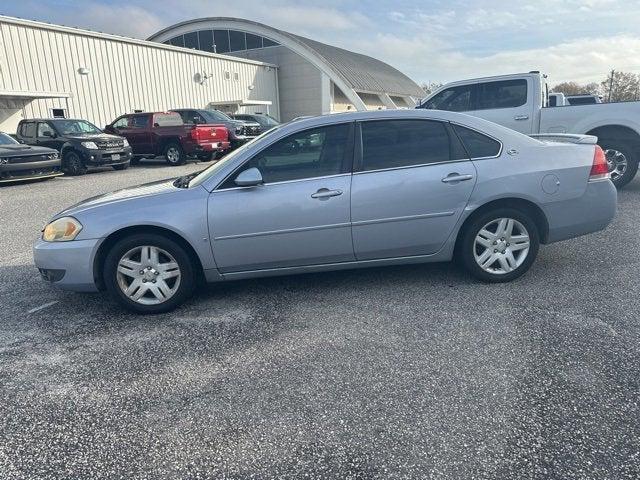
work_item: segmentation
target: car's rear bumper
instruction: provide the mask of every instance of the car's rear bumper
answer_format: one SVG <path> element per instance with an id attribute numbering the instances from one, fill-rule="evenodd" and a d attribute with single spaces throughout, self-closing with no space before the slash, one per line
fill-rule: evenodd
<path id="1" fill-rule="evenodd" d="M 44 279 L 61 288 L 67 290 L 90 292 L 99 291 L 94 279 L 93 262 L 99 245 L 100 239 L 93 239 L 89 240 L 77 240 L 66 242 L 47 242 L 40 240 L 33 246 L 34 262 Z"/>
<path id="2" fill-rule="evenodd" d="M 224 151 L 230 148 L 230 141 L 216 141 L 214 142 L 200 143 L 196 145 L 194 150 L 196 153 L 203 152 L 207 153 L 220 151 Z"/>
<path id="3" fill-rule="evenodd" d="M 583 196 L 573 199 L 547 204 L 543 206 L 549 225 L 547 243 L 560 241 L 602 230 L 608 226 L 615 216 L 617 205 L 617 191 L 611 180 L 602 180 L 589 183 Z"/>

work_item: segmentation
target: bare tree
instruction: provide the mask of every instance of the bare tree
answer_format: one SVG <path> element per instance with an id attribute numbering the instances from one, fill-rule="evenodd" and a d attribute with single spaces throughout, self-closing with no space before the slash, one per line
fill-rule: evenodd
<path id="1" fill-rule="evenodd" d="M 570 82 L 563 82 L 556 85 L 552 88 L 552 92 L 558 93 L 562 93 L 565 95 L 596 94 L 599 94 L 600 88 L 598 84 L 594 82 L 586 84 L 580 84 L 571 80 Z"/>
<path id="2" fill-rule="evenodd" d="M 600 84 L 602 93 L 605 100 L 613 102 L 636 101 L 640 99 L 640 75 L 628 72 L 611 71 L 613 72 Z"/>
<path id="3" fill-rule="evenodd" d="M 420 85 L 423 90 L 425 91 L 426 95 L 429 95 L 442 86 L 443 84 L 439 82 L 425 82 Z"/>

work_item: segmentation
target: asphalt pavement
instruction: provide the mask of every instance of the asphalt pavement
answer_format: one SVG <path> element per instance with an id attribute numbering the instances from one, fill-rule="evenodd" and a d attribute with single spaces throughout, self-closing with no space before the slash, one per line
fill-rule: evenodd
<path id="1" fill-rule="evenodd" d="M 100 294 L 63 293 L 41 280 L 32 262 L 31 245 L 50 216 L 81 199 L 126 186 L 176 176 L 207 167 L 201 163 L 172 168 L 156 160 L 122 172 L 104 170 L 83 176 L 0 187 L 0 479 L 109 478 L 164 479 L 244 478 L 623 479 L 640 479 L 640 285 L 640 178 L 619 195 L 619 213 L 613 224 L 604 232 L 542 248 L 530 273 L 511 284 L 481 285 L 451 264 L 390 267 L 234 282 L 210 286 L 173 313 L 148 318 L 127 314 Z"/>

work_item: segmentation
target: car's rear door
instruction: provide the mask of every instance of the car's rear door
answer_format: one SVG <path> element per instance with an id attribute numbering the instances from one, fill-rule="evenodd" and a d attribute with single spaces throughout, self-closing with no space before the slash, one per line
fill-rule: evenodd
<path id="1" fill-rule="evenodd" d="M 219 270 L 224 273 L 350 261 L 354 260 L 350 220 L 350 196 L 354 125 L 350 122 L 305 130 L 288 136 L 267 147 L 250 159 L 209 196 L 209 223 L 213 251 Z M 258 168 L 263 176 L 264 184 L 252 187 L 238 187 L 233 181 L 237 173 L 253 167 Z"/>
<path id="2" fill-rule="evenodd" d="M 445 122 L 423 119 L 361 121 L 359 128 L 362 140 L 361 151 L 356 153 L 356 169 L 353 176 L 351 192 L 352 232 L 356 259 L 362 260 L 434 254 L 443 246 L 463 211 L 473 190 L 476 180 L 476 170 L 450 126 Z"/>

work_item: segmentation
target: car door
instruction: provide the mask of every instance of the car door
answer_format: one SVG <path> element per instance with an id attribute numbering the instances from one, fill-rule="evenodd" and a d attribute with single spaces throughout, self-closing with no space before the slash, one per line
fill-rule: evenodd
<path id="1" fill-rule="evenodd" d="M 362 143 L 361 152 L 356 155 L 357 166 L 353 176 L 351 193 L 352 203 L 352 233 L 356 260 L 364 260 L 434 254 L 440 250 L 453 230 L 468 201 L 476 182 L 476 170 L 450 126 L 444 122 L 420 119 L 390 120 L 363 121 L 359 124 Z"/>
<path id="2" fill-rule="evenodd" d="M 155 154 L 151 138 L 151 128 L 150 124 L 152 116 L 149 114 L 141 114 L 139 115 L 133 115 L 129 117 L 126 129 L 123 134 L 128 140 L 132 148 L 133 153 L 137 155 Z"/>
<path id="3" fill-rule="evenodd" d="M 49 122 L 41 122 L 43 121 L 37 123 L 37 127 L 36 134 L 37 145 L 45 147 L 52 148 L 57 150 L 61 150 L 62 142 L 57 137 L 57 133 Z"/>
<path id="4" fill-rule="evenodd" d="M 209 196 L 209 224 L 213 252 L 219 269 L 222 273 L 350 261 L 354 260 L 350 221 L 350 191 L 354 125 L 349 123 L 314 128 L 292 134 L 274 143 L 252 157 Z M 233 181 L 239 173 L 253 167 L 260 171 L 264 181 L 262 185 L 250 187 L 238 187 Z"/>
<path id="5" fill-rule="evenodd" d="M 534 90 L 529 79 L 522 78 L 485 82 L 481 82 L 476 85 L 476 98 L 473 110 L 468 113 L 502 125 L 525 134 L 533 133 L 534 103 Z"/>

